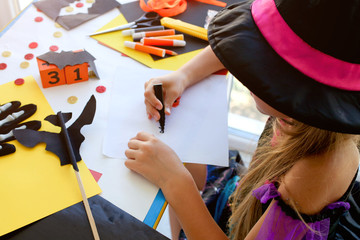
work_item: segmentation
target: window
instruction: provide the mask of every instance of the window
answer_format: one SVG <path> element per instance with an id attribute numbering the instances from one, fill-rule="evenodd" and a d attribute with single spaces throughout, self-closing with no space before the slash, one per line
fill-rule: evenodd
<path id="1" fill-rule="evenodd" d="M 244 153 L 252 154 L 256 147 L 257 142 L 260 135 L 263 129 L 268 116 L 262 114 L 258 111 L 251 95 L 248 89 L 243 85 L 233 76 L 229 75 L 230 80 L 229 93 L 229 108 L 228 115 L 229 137 L 229 145 L 230 149 L 236 149 Z"/>

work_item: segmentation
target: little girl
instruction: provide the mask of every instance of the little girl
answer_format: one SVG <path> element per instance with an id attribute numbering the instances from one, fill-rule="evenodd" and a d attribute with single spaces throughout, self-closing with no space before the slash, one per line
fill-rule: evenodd
<path id="1" fill-rule="evenodd" d="M 151 79 L 145 84 L 145 102 L 148 115 L 159 120 L 158 110 L 163 107 L 154 95 L 153 84 L 162 82 L 165 94 L 164 106 L 167 114 L 171 114 L 171 105 L 186 89 L 218 70 L 226 68 L 250 90 L 259 111 L 272 117 L 268 128 L 262 135 L 247 173 L 241 179 L 229 200 L 231 215 L 226 229 L 221 229 L 213 219 L 202 199 L 195 180 L 172 149 L 151 134 L 140 132 L 128 142 L 126 166 L 160 187 L 188 239 L 339 239 L 341 219 L 350 209 L 351 191 L 354 185 L 359 165 L 358 136 L 360 132 L 360 32 L 358 28 L 360 21 L 360 1 L 352 0 L 343 3 L 333 0 L 324 1 L 302 0 L 250 0 L 231 5 L 216 15 L 208 29 L 210 46 L 176 71 L 164 76 Z M 358 239 L 357 234 L 350 231 L 349 238 Z M 355 223 L 348 229 L 357 229 Z"/>

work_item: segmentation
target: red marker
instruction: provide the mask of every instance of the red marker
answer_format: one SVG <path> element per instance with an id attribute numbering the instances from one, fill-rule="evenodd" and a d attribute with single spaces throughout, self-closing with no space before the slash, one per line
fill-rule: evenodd
<path id="1" fill-rule="evenodd" d="M 186 45 L 186 42 L 182 40 L 168 39 L 157 39 L 145 37 L 141 39 L 141 43 L 145 44 L 143 45 L 160 46 L 169 46 L 182 47 Z"/>

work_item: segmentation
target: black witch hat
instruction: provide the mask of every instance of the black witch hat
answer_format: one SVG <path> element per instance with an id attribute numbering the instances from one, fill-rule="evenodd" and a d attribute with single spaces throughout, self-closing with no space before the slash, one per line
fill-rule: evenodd
<path id="1" fill-rule="evenodd" d="M 237 3 L 228 7 L 215 16 L 208 30 L 210 44 L 214 52 L 226 68 L 253 93 L 272 107 L 286 115 L 309 125 L 323 129 L 338 132 L 360 134 L 360 0 L 354 0 L 345 1 L 331 0 L 252 0 Z"/>

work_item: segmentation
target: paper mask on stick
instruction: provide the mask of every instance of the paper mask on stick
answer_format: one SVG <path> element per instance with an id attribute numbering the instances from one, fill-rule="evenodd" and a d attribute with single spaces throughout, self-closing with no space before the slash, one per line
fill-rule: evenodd
<path id="1" fill-rule="evenodd" d="M 56 133 L 43 131 L 36 131 L 28 129 L 24 129 L 22 130 L 15 130 L 14 134 L 17 140 L 22 144 L 27 147 L 33 147 L 42 142 L 46 143 L 46 150 L 51 151 L 59 157 L 61 165 L 71 164 L 71 161 L 68 155 L 66 147 L 62 135 L 65 129 L 62 129 L 60 133 Z M 81 143 L 85 140 L 85 137 L 81 134 L 80 130 L 84 125 L 88 125 L 92 123 L 95 114 L 96 108 L 96 100 L 94 96 L 92 96 L 86 105 L 83 111 L 76 121 L 68 128 L 66 129 L 70 138 L 73 150 L 75 154 L 76 162 L 80 161 L 81 157 L 79 151 Z M 44 119 L 56 126 L 60 126 L 60 123 L 58 119 L 58 115 L 61 114 L 63 118 L 65 123 L 71 119 L 73 113 L 62 113 L 60 112 L 56 115 L 49 115 Z"/>

